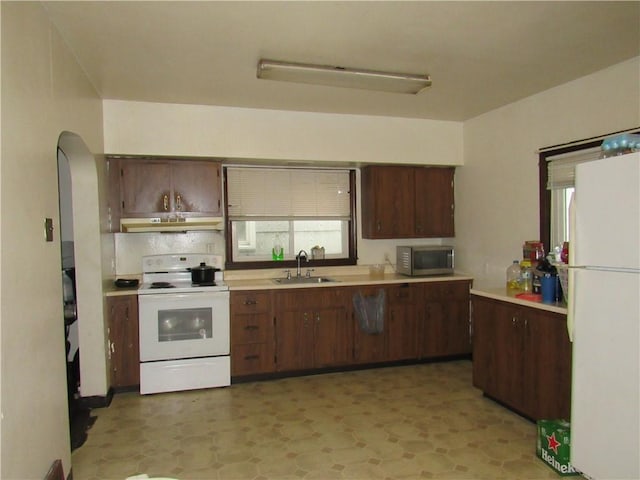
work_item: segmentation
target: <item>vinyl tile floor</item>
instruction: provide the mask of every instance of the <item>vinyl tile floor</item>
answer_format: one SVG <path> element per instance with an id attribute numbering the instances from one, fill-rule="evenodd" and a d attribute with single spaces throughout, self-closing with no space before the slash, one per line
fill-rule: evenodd
<path id="1" fill-rule="evenodd" d="M 238 384 L 223 388 L 141 396 L 136 393 L 117 393 L 109 407 L 91 411 L 97 418 L 84 445 L 72 453 L 73 480 L 123 479 L 139 474 L 180 479 L 240 479 L 245 480 L 292 479 L 536 479 L 557 478 L 557 474 L 535 456 L 536 425 L 486 398 L 472 385 L 470 360 L 383 368 Z"/>

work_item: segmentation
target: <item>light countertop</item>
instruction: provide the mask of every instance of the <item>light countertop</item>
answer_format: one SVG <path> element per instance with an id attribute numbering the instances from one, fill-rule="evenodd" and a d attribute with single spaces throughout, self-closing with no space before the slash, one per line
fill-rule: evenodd
<path id="1" fill-rule="evenodd" d="M 332 282 L 297 284 L 278 284 L 274 282 L 272 277 L 259 276 L 253 277 L 251 275 L 226 272 L 231 274 L 225 280 L 231 291 L 268 290 L 307 288 L 317 288 L 349 286 L 411 283 L 420 283 L 465 280 L 473 281 L 473 277 L 460 273 L 452 275 L 417 277 L 411 277 L 387 271 L 383 276 L 371 276 L 367 270 L 359 269 L 354 271 L 337 269 L 330 271 L 321 272 L 313 275 L 327 277 L 336 280 Z M 505 287 L 486 286 L 475 286 L 470 290 L 471 294 L 508 302 L 528 307 L 536 308 L 566 315 L 567 310 L 565 302 L 547 303 L 537 302 L 517 298 L 514 293 L 508 292 Z M 109 297 L 127 295 L 137 295 L 138 288 L 118 288 L 111 281 L 105 283 L 104 290 L 105 296 Z"/>
<path id="2" fill-rule="evenodd" d="M 497 300 L 504 301 L 528 307 L 536 308 L 566 315 L 567 313 L 567 308 L 564 302 L 545 303 L 517 298 L 516 293 L 508 292 L 505 287 L 479 287 L 481 286 L 472 288 L 470 294 L 490 298 Z"/>
<path id="3" fill-rule="evenodd" d="M 225 280 L 231 291 L 244 290 L 273 289 L 284 289 L 318 287 L 331 287 L 407 283 L 419 283 L 464 280 L 472 280 L 472 277 L 466 275 L 458 274 L 442 276 L 416 277 L 409 277 L 394 273 L 386 273 L 381 276 L 373 276 L 367 273 L 357 273 L 359 274 L 341 275 L 337 274 L 329 275 L 321 275 L 336 280 L 331 282 L 304 284 L 277 284 L 271 278 L 243 279 L 231 279 Z"/>

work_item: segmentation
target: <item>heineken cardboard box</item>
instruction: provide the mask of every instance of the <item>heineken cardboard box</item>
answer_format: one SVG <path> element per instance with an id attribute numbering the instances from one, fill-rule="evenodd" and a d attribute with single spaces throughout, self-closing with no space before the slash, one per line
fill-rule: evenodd
<path id="1" fill-rule="evenodd" d="M 538 432 L 537 441 L 537 456 L 560 475 L 565 476 L 579 475 L 570 462 L 570 424 L 564 420 L 538 420 L 537 425 Z"/>

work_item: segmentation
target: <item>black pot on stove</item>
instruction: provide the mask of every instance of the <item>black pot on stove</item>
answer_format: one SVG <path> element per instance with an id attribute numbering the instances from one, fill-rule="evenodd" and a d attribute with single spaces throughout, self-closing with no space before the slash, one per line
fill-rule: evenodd
<path id="1" fill-rule="evenodd" d="M 221 270 L 215 267 L 207 265 L 205 262 L 201 262 L 199 266 L 190 268 L 191 275 L 192 279 L 192 283 L 197 284 L 213 284 L 215 281 L 215 272 Z"/>

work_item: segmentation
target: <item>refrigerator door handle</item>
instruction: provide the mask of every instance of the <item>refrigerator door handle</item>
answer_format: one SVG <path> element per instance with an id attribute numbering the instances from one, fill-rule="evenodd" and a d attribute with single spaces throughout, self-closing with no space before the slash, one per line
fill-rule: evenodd
<path id="1" fill-rule="evenodd" d="M 567 312 L 567 331 L 570 342 L 573 342 L 574 337 L 575 301 L 575 290 L 576 273 L 574 268 L 568 268 L 568 290 L 567 295 L 568 299 Z M 575 265 L 575 240 L 576 228 L 575 207 L 576 201 L 575 192 L 573 192 L 570 199 L 569 206 L 569 237 L 570 241 L 574 242 L 573 246 L 569 248 L 569 255 L 568 262 L 570 267 Z"/>

